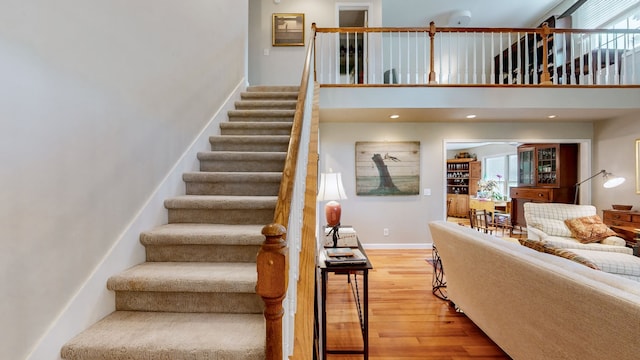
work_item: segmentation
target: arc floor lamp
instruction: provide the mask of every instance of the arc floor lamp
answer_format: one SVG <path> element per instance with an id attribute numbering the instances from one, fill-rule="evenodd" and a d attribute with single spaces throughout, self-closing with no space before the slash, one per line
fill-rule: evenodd
<path id="1" fill-rule="evenodd" d="M 574 204 L 577 204 L 580 185 L 590 180 L 599 175 L 603 175 L 603 188 L 611 188 L 616 187 L 625 182 L 625 177 L 618 177 L 610 173 L 606 172 L 606 170 L 600 170 L 599 172 L 584 180 L 580 182 L 576 183 L 575 188 L 576 186 L 575 193 Z"/>

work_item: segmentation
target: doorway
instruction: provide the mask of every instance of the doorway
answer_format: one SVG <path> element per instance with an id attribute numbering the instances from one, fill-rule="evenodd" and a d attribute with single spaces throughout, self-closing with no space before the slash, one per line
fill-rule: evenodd
<path id="1" fill-rule="evenodd" d="M 363 84 L 367 82 L 368 64 L 368 36 L 362 33 L 349 32 L 340 34 L 338 49 L 340 56 L 340 73 L 341 83 L 358 84 Z M 369 19 L 369 6 L 337 4 L 337 17 L 338 27 L 368 27 Z"/>

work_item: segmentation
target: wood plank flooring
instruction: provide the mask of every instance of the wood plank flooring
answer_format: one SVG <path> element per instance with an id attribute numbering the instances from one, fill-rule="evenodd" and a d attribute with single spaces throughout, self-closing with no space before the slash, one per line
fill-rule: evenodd
<path id="1" fill-rule="evenodd" d="M 431 259 L 431 250 L 370 250 L 366 251 L 374 267 L 369 273 L 369 359 L 374 360 L 409 359 L 436 359 L 440 360 L 479 359 L 511 359 L 463 314 L 457 313 L 448 301 L 441 300 L 432 294 L 431 287 L 433 268 L 425 259 Z M 327 344 L 329 349 L 349 349 L 363 347 L 353 295 L 345 275 L 330 274 L 328 279 L 327 312 Z M 362 359 L 362 355 L 337 355 L 331 354 L 326 357 L 331 360 L 346 359 Z"/>

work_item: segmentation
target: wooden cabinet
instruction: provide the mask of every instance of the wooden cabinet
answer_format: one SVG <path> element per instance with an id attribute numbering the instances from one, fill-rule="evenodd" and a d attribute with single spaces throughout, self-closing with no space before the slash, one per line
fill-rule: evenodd
<path id="1" fill-rule="evenodd" d="M 452 202 L 448 206 L 448 210 L 447 215 L 457 217 L 467 217 L 469 208 L 469 195 L 475 195 L 477 191 L 477 184 L 481 176 L 481 162 L 468 158 L 463 159 L 453 159 L 447 160 L 447 200 Z"/>
<path id="2" fill-rule="evenodd" d="M 463 194 L 447 194 L 448 208 L 447 215 L 454 217 L 468 217 L 469 205 L 469 195 Z"/>
<path id="3" fill-rule="evenodd" d="M 612 210 L 603 210 L 603 222 L 610 227 L 617 233 L 626 240 L 628 246 L 632 246 L 636 245 L 636 239 L 640 232 L 635 229 L 640 229 L 640 212 L 636 211 Z"/>
<path id="4" fill-rule="evenodd" d="M 577 181 L 578 144 L 526 144 L 518 147 L 518 187 L 540 187 L 551 188 L 574 187 Z"/>
<path id="5" fill-rule="evenodd" d="M 510 188 L 510 196 L 512 200 L 512 211 L 511 216 L 513 225 L 526 226 L 523 205 L 527 202 L 543 202 L 572 203 L 575 195 L 575 186 L 577 182 L 578 144 L 524 144 L 518 147 L 518 187 Z"/>

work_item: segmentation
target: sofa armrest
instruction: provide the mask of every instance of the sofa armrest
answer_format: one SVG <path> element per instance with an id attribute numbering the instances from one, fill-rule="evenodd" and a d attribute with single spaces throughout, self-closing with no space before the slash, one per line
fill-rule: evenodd
<path id="1" fill-rule="evenodd" d="M 527 230 L 528 239 L 535 240 L 543 240 L 549 236 L 549 235 L 538 229 L 529 226 L 528 225 Z"/>
<path id="2" fill-rule="evenodd" d="M 623 239 L 617 236 L 610 236 L 599 242 L 602 244 L 620 246 L 626 246 L 626 241 Z"/>

